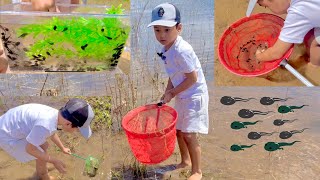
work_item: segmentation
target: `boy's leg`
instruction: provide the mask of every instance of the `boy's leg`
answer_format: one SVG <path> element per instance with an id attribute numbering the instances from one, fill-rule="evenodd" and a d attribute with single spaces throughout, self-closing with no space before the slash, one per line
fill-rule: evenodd
<path id="1" fill-rule="evenodd" d="M 50 177 L 48 173 L 47 162 L 45 161 L 41 161 L 43 160 L 36 159 L 36 170 L 37 174 L 41 180 L 49 180 L 53 178 L 51 177 Z M 44 150 L 45 153 L 47 153 L 47 150 L 49 146 L 48 142 L 46 142 L 43 144 L 39 146 Z"/>
<path id="2" fill-rule="evenodd" d="M 311 64 L 316 66 L 320 66 L 320 28 L 317 28 L 310 30 L 306 36 L 304 41 L 306 46 L 307 52 L 310 58 L 310 62 Z"/>
<path id="3" fill-rule="evenodd" d="M 8 60 L 5 54 L 5 52 L 3 46 L 1 38 L 0 40 L 0 73 L 6 73 L 10 71 L 9 66 Z"/>
<path id="4" fill-rule="evenodd" d="M 201 150 L 200 145 L 197 139 L 197 134 L 195 133 L 182 133 L 184 134 L 184 138 L 186 142 L 191 159 L 192 167 L 192 176 L 188 179 L 191 180 L 198 180 L 202 178 L 202 172 L 200 168 L 201 164 Z"/>
<path id="5" fill-rule="evenodd" d="M 320 28 L 315 28 L 314 31 L 314 38 L 311 43 L 310 48 L 310 61 L 313 65 L 320 66 Z"/>
<path id="6" fill-rule="evenodd" d="M 191 161 L 187 145 L 184 138 L 184 133 L 183 133 L 179 130 L 177 130 L 177 138 L 180 151 L 181 157 L 181 163 L 177 165 L 176 169 L 180 168 L 184 168 L 191 165 Z"/>

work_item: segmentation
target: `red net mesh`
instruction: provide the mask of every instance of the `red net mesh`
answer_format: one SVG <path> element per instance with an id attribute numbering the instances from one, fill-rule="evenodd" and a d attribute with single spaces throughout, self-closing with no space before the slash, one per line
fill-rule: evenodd
<path id="1" fill-rule="evenodd" d="M 139 107 L 131 111 L 126 115 L 124 117 L 122 121 L 122 125 L 126 133 L 132 152 L 139 162 L 146 164 L 156 164 L 161 162 L 165 160 L 172 155 L 175 147 L 176 137 L 176 130 L 175 126 L 177 118 L 177 112 L 172 108 L 168 106 L 164 105 L 160 107 L 156 105 L 148 105 Z"/>
<path id="2" fill-rule="evenodd" d="M 229 27 L 224 33 L 220 40 L 218 48 L 220 62 L 230 71 L 238 75 L 245 76 L 257 76 L 265 74 L 277 68 L 279 65 L 282 59 L 289 57 L 292 52 L 293 48 L 292 46 L 283 57 L 279 59 L 274 61 L 264 62 L 260 62 L 256 61 L 255 57 L 255 53 L 259 46 L 260 47 L 265 48 L 273 46 L 277 40 L 281 30 L 284 24 L 284 20 L 280 17 L 270 14 L 261 13 L 240 19 Z"/>

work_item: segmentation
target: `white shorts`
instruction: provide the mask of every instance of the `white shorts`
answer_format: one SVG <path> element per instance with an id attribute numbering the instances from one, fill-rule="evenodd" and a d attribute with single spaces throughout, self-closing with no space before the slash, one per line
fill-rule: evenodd
<path id="1" fill-rule="evenodd" d="M 6 152 L 11 156 L 17 160 L 23 163 L 37 159 L 33 156 L 26 152 L 26 146 L 28 143 L 26 139 L 16 140 L 8 140 L 8 138 L 0 135 L 0 148 L 4 150 Z M 44 152 L 44 151 L 41 147 L 37 147 L 40 151 Z"/>
<path id="2" fill-rule="evenodd" d="M 176 129 L 186 133 L 195 133 L 208 134 L 209 122 L 209 118 L 208 109 L 209 99 L 208 92 L 205 93 L 201 95 L 199 95 L 193 96 L 189 98 L 184 99 L 176 97 L 175 100 L 175 108 L 178 113 L 178 119 L 176 125 Z"/>
<path id="3" fill-rule="evenodd" d="M 320 43 L 320 27 L 316 27 L 318 28 L 314 28 L 314 34 L 315 38 L 319 45 Z"/>

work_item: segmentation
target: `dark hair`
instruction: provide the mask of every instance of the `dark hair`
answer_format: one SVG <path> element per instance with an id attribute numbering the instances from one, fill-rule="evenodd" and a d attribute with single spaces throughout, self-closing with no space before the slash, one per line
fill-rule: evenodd
<path id="1" fill-rule="evenodd" d="M 72 128 L 79 127 L 70 120 L 65 118 L 62 113 L 62 109 L 60 109 L 59 112 L 63 118 L 69 121 L 70 123 L 71 121 L 71 124 Z"/>

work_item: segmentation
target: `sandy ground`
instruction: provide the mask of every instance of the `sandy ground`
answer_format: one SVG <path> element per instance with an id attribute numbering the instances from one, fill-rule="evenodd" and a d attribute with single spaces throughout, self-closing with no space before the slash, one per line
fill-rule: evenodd
<path id="1" fill-rule="evenodd" d="M 215 30 L 215 63 L 214 65 L 215 69 L 214 71 L 215 85 L 220 86 L 305 86 L 289 72 L 285 69 L 279 68 L 261 77 L 247 78 L 235 75 L 230 72 L 219 62 L 217 50 L 219 41 L 223 33 L 228 27 L 230 25 L 239 19 L 245 16 L 246 8 L 247 10 L 248 0 L 215 0 L 215 10 L 214 14 Z M 294 49 L 294 53 L 290 56 L 289 63 L 304 76 L 311 82 L 316 85 L 320 85 L 320 68 L 316 68 L 312 66 L 307 64 L 307 56 L 305 56 L 305 51 L 304 46 L 299 46 Z M 271 13 L 269 10 L 262 7 L 256 6 L 256 7 L 253 13 Z M 282 16 L 283 18 L 286 16 Z"/>
<path id="2" fill-rule="evenodd" d="M 198 137 L 202 148 L 202 161 L 203 179 L 247 179 L 316 179 L 320 171 L 319 163 L 320 149 L 320 131 L 318 104 L 320 100 L 319 88 L 289 88 L 285 87 L 263 88 L 226 87 L 222 88 L 209 89 L 210 101 L 209 107 L 210 117 L 210 125 L 209 134 Z M 135 161 L 126 138 L 123 132 L 113 134 L 98 132 L 87 142 L 77 136 L 63 136 L 62 138 L 68 147 L 72 147 L 74 152 L 85 157 L 91 155 L 103 160 L 95 179 L 142 179 L 133 177 L 133 165 Z M 176 146 L 174 153 L 169 159 L 155 166 L 146 166 L 147 174 L 144 179 L 186 179 L 190 172 L 189 168 L 172 171 L 169 165 L 179 163 L 180 158 L 178 146 Z M 19 163 L 0 150 L 0 179 L 28 179 L 33 178 L 35 162 L 24 164 Z M 62 176 L 54 169 L 49 173 L 61 179 L 90 179 L 83 174 L 84 161 L 73 157 L 64 155 L 51 145 L 50 153 L 62 159 L 67 165 L 68 173 Z M 285 146 L 283 150 L 271 152 L 264 150 L 264 144 L 270 141 L 275 142 L 285 142 L 302 141 L 290 146 Z M 244 108 L 262 111 L 275 111 L 267 115 L 256 115 L 250 119 L 243 119 L 237 116 L 239 110 Z M 247 102 L 237 102 L 230 106 L 221 105 L 220 100 L 222 96 L 249 98 L 256 98 Z M 293 98 L 283 102 L 276 102 L 269 106 L 260 105 L 259 99 L 265 96 L 283 98 Z M 240 121 L 253 122 L 258 120 L 263 121 L 244 129 L 234 130 L 229 127 L 233 121 Z M 280 105 L 300 106 L 305 104 L 309 105 L 291 113 L 281 114 L 276 111 Z M 257 140 L 251 140 L 247 138 L 247 134 L 252 131 L 261 132 L 278 132 L 270 136 L 263 136 Z M 291 138 L 284 140 L 279 138 L 279 132 L 303 129 L 310 128 L 301 133 L 294 134 Z M 242 151 L 234 152 L 229 149 L 232 144 L 248 145 L 257 144 Z M 273 126 L 273 119 L 299 119 L 292 123 L 287 123 L 282 126 Z M 53 98 L 51 102 L 56 106 L 61 105 L 59 98 Z M 25 98 L 24 102 L 34 101 L 30 98 Z M 16 101 L 21 101 L 22 97 L 17 97 Z M 18 167 L 20 173 L 14 173 Z M 209 82 L 211 88 L 214 82 Z"/>
<path id="3" fill-rule="evenodd" d="M 319 89 L 297 88 L 234 88 L 216 88 L 210 90 L 210 102 L 209 106 L 210 118 L 210 131 L 208 135 L 204 135 L 199 137 L 202 149 L 202 161 L 203 179 L 294 179 L 315 179 L 320 171 L 319 164 L 320 147 L 319 134 L 320 125 L 317 121 L 320 114 L 317 110 L 317 104 L 319 101 Z M 176 147 L 174 154 L 167 160 L 160 164 L 155 166 L 148 166 L 149 174 L 147 179 L 155 179 L 155 177 L 162 179 L 186 179 L 190 170 L 189 168 L 171 171 L 169 167 L 173 164 L 179 163 L 180 157 L 178 147 Z M 132 155 L 128 154 L 130 151 L 125 135 L 121 134 L 114 139 L 116 150 L 111 154 L 115 157 L 112 162 L 114 170 L 129 162 L 133 162 Z M 300 130 L 304 128 L 310 128 L 299 134 L 295 134 L 290 138 L 285 140 L 279 139 L 279 133 L 268 136 L 264 136 L 257 140 L 251 140 L 247 138 L 247 134 L 252 131 L 264 132 Z M 257 115 L 250 119 L 243 119 L 238 117 L 237 112 L 243 108 L 264 111 L 276 111 L 266 116 L 261 116 Z M 290 146 L 285 146 L 283 150 L 271 152 L 264 150 L 264 144 L 269 141 L 278 142 L 285 142 L 302 141 Z M 237 102 L 231 106 L 225 106 L 220 103 L 221 96 L 227 96 L 248 98 L 251 97 L 258 99 L 248 102 Z M 261 119 L 263 122 L 254 126 L 250 126 L 246 129 L 234 130 L 230 128 L 230 124 L 235 120 L 253 122 Z M 288 114 L 281 114 L 277 112 L 277 107 L 284 104 L 289 105 L 297 105 L 308 104 L 309 106 Z M 285 102 L 276 102 L 272 105 L 268 106 L 261 105 L 259 102 L 260 98 L 265 96 L 284 98 L 293 97 Z M 248 145 L 255 144 L 257 145 L 242 151 L 234 152 L 230 150 L 230 146 L 234 144 Z M 279 127 L 272 124 L 274 119 L 299 119 L 295 122 L 290 124 L 289 123 Z M 211 81 L 209 85 L 214 84 Z"/>

